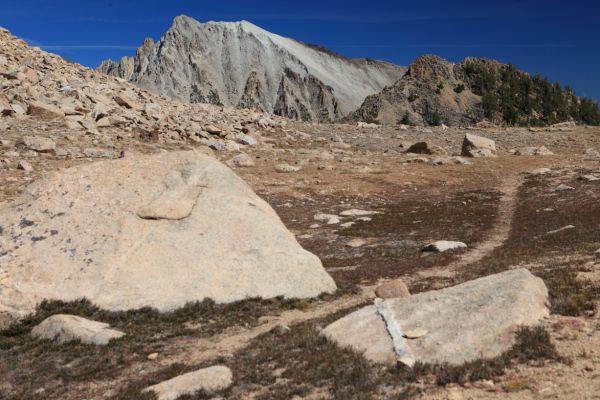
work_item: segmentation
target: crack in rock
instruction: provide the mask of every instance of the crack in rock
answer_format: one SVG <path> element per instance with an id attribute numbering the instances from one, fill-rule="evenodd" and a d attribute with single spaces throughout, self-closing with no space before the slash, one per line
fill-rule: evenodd
<path id="1" fill-rule="evenodd" d="M 410 367 L 413 367 L 416 361 L 409 346 L 408 346 L 401 328 L 398 323 L 394 318 L 392 313 L 386 301 L 382 299 L 376 299 L 375 304 L 377 312 L 384 322 L 387 330 L 392 339 L 394 350 L 397 356 L 397 360 Z"/>

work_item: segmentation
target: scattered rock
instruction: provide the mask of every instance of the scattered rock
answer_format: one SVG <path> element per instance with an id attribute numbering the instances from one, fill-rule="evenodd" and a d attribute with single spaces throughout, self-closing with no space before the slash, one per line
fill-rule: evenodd
<path id="1" fill-rule="evenodd" d="M 590 182 L 600 181 L 600 177 L 592 174 L 588 174 L 580 177 L 580 179 L 585 181 Z"/>
<path id="2" fill-rule="evenodd" d="M 228 166 L 243 167 L 251 167 L 255 166 L 255 162 L 254 161 L 250 156 L 245 153 L 242 153 L 237 155 L 231 159 L 227 161 Z"/>
<path id="3" fill-rule="evenodd" d="M 231 140 L 213 140 L 209 142 L 209 147 L 217 151 L 229 152 L 234 151 L 239 151 L 241 146 L 237 143 Z"/>
<path id="4" fill-rule="evenodd" d="M 278 324 L 273 330 L 277 335 L 282 336 L 288 334 L 290 331 L 291 333 L 291 329 L 288 325 L 282 324 Z"/>
<path id="5" fill-rule="evenodd" d="M 37 152 L 45 153 L 54 152 L 56 148 L 56 145 L 54 141 L 48 138 L 39 136 L 24 136 L 15 144 L 19 147 L 23 147 L 27 149 L 36 151 Z"/>
<path id="6" fill-rule="evenodd" d="M 120 157 L 120 153 L 114 150 L 98 148 L 86 148 L 83 150 L 83 154 L 85 157 L 94 158 L 116 158 Z"/>
<path id="7" fill-rule="evenodd" d="M 27 113 L 32 116 L 42 119 L 46 120 L 50 120 L 58 118 L 64 118 L 65 115 L 58 107 L 38 101 L 31 101 L 28 106 Z"/>
<path id="8" fill-rule="evenodd" d="M 543 175 L 547 174 L 551 172 L 551 169 L 549 168 L 539 168 L 531 171 L 531 174 L 534 175 Z"/>
<path id="9" fill-rule="evenodd" d="M 378 298 L 386 299 L 393 298 L 406 298 L 410 296 L 410 292 L 407 286 L 402 279 L 395 279 L 395 280 L 381 284 L 376 288 L 375 293 Z"/>
<path id="10" fill-rule="evenodd" d="M 281 173 L 292 173 L 297 172 L 301 170 L 301 167 L 298 167 L 292 166 L 288 164 L 277 164 L 275 167 L 275 171 Z"/>
<path id="11" fill-rule="evenodd" d="M 561 184 L 555 188 L 555 191 L 566 191 L 575 190 L 575 188 L 574 187 L 563 184 Z"/>
<path id="12" fill-rule="evenodd" d="M 356 238 L 351 240 L 344 245 L 347 247 L 356 248 L 364 246 L 367 242 L 363 239 L 359 238 Z"/>
<path id="13" fill-rule="evenodd" d="M 338 215 L 345 217 L 358 217 L 367 216 L 377 214 L 379 213 L 375 211 L 371 211 L 356 209 L 350 209 L 348 210 L 343 211 Z"/>
<path id="14" fill-rule="evenodd" d="M 157 360 L 159 355 L 158 353 L 152 353 L 147 356 L 147 360 L 152 361 Z"/>
<path id="15" fill-rule="evenodd" d="M 17 168 L 24 171 L 29 172 L 33 171 L 34 169 L 29 162 L 25 161 L 26 160 L 22 160 L 17 164 Z"/>
<path id="16" fill-rule="evenodd" d="M 78 316 L 62 314 L 56 314 L 46 319 L 32 329 L 31 333 L 34 338 L 52 340 L 61 343 L 78 340 L 85 344 L 107 345 L 110 340 L 123 337 L 125 334 L 117 330 L 110 329 L 108 324 L 89 320 Z"/>
<path id="17" fill-rule="evenodd" d="M 339 217 L 337 215 L 329 214 L 317 214 L 313 216 L 313 219 L 320 222 L 325 222 L 329 225 L 339 224 L 341 222 Z"/>
<path id="18" fill-rule="evenodd" d="M 144 109 L 142 105 L 125 93 L 120 93 L 114 97 L 115 102 L 119 105 L 126 108 L 131 109 L 138 111 L 140 111 Z"/>
<path id="19" fill-rule="evenodd" d="M 424 157 L 412 157 L 405 160 L 406 163 L 428 163 L 429 161 L 429 159 Z"/>
<path id="20" fill-rule="evenodd" d="M 546 235 L 550 235 L 562 232 L 568 230 L 575 229 L 575 226 L 573 225 L 568 225 L 558 229 L 547 232 Z"/>
<path id="21" fill-rule="evenodd" d="M 541 147 L 526 147 L 515 152 L 515 155 L 526 156 L 545 156 L 554 155 L 554 153 L 544 146 L 539 146 Z"/>
<path id="22" fill-rule="evenodd" d="M 422 248 L 422 251 L 443 252 L 467 247 L 466 243 L 454 241 L 447 241 L 443 240 L 441 241 L 437 241 L 433 243 L 427 245 Z"/>
<path id="23" fill-rule="evenodd" d="M 222 129 L 218 128 L 213 125 L 209 125 L 204 128 L 207 133 L 214 135 L 219 135 L 222 131 Z"/>
<path id="24" fill-rule="evenodd" d="M 600 158 L 600 152 L 599 152 L 595 149 L 589 148 L 585 150 L 584 155 L 590 157 L 594 159 L 596 159 Z"/>
<path id="25" fill-rule="evenodd" d="M 436 165 L 470 165 L 473 164 L 469 161 L 464 159 L 464 158 L 457 156 L 450 157 L 446 156 L 441 156 L 443 157 L 438 157 L 432 160 L 431 159 L 431 164 Z"/>
<path id="26" fill-rule="evenodd" d="M 176 400 L 184 395 L 193 396 L 200 392 L 204 392 L 209 395 L 212 395 L 231 386 L 233 377 L 230 369 L 225 366 L 214 366 L 185 374 L 146 388 L 143 392 L 154 392 L 158 400 Z"/>
<path id="27" fill-rule="evenodd" d="M 252 136 L 248 135 L 242 135 L 238 140 L 237 139 L 238 143 L 248 146 L 254 146 L 258 144 L 258 143 L 257 139 Z"/>
<path id="28" fill-rule="evenodd" d="M 432 155 L 446 155 L 449 153 L 445 149 L 441 147 L 428 142 L 419 142 L 414 144 L 407 149 L 407 153 L 423 154 Z"/>
<path id="29" fill-rule="evenodd" d="M 378 124 L 372 123 L 363 122 L 359 121 L 358 123 L 357 121 L 357 126 L 361 128 L 375 129 L 380 127 Z"/>
<path id="30" fill-rule="evenodd" d="M 462 155 L 469 157 L 492 157 L 496 155 L 496 148 L 494 140 L 470 134 L 467 133 L 463 141 L 462 148 Z"/>

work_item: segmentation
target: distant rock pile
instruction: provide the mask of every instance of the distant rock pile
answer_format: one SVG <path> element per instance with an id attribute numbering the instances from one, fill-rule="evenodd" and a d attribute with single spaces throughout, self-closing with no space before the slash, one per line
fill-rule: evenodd
<path id="1" fill-rule="evenodd" d="M 66 128 L 95 136 L 117 130 L 137 138 L 164 141 L 186 141 L 205 144 L 219 150 L 252 145 L 260 141 L 260 130 L 284 126 L 286 120 L 255 111 L 220 107 L 208 104 L 187 104 L 158 96 L 128 83 L 121 79 L 104 75 L 79 65 L 70 63 L 57 56 L 29 46 L 23 41 L 14 37 L 6 29 L 0 29 L 0 84 L 3 89 L 0 95 L 0 117 L 29 118 L 63 121 Z"/>

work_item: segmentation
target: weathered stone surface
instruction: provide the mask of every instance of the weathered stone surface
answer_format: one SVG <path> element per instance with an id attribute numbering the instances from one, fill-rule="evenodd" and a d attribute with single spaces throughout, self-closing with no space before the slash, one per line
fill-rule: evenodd
<path id="1" fill-rule="evenodd" d="M 83 150 L 83 154 L 85 157 L 96 158 L 118 158 L 120 155 L 117 151 L 109 149 L 99 148 L 86 148 Z"/>
<path id="2" fill-rule="evenodd" d="M 120 93 L 114 97 L 115 102 L 121 106 L 126 108 L 131 109 L 138 111 L 141 111 L 143 108 L 141 104 L 135 100 L 129 95 L 125 93 Z"/>
<path id="3" fill-rule="evenodd" d="M 48 318 L 32 329 L 31 333 L 34 338 L 53 340 L 62 343 L 76 340 L 80 340 L 83 343 L 99 345 L 104 345 L 108 344 L 110 340 L 122 337 L 124 333 L 117 330 L 110 329 L 108 324 L 90 320 L 78 316 L 62 314 L 57 314 Z"/>
<path id="4" fill-rule="evenodd" d="M 446 155 L 449 153 L 445 149 L 441 147 L 428 142 L 419 142 L 414 144 L 407 149 L 407 153 L 423 154 L 432 155 Z"/>
<path id="5" fill-rule="evenodd" d="M 537 147 L 526 147 L 519 150 L 514 154 L 516 155 L 527 156 L 541 156 L 554 155 L 554 153 L 544 146 L 541 146 Z"/>
<path id="6" fill-rule="evenodd" d="M 422 250 L 424 251 L 443 252 L 468 247 L 465 243 L 454 241 L 447 241 L 443 240 L 441 241 L 437 241 L 428 245 L 424 246 Z"/>
<path id="7" fill-rule="evenodd" d="M 237 155 L 231 159 L 227 161 L 227 164 L 231 166 L 240 167 L 251 167 L 255 165 L 254 161 L 250 156 L 245 153 L 242 153 Z"/>
<path id="8" fill-rule="evenodd" d="M 185 374 L 146 388 L 143 392 L 153 392 L 157 395 L 157 400 L 175 400 L 185 395 L 192 396 L 202 391 L 209 395 L 227 388 L 232 385 L 232 373 L 230 369 L 225 366 L 214 366 Z"/>
<path id="9" fill-rule="evenodd" d="M 320 213 L 313 216 L 314 221 L 325 222 L 330 225 L 337 224 L 341 222 L 339 217 L 337 215 L 331 214 L 324 214 Z"/>
<path id="10" fill-rule="evenodd" d="M 32 150 L 39 152 L 51 152 L 55 150 L 56 146 L 55 142 L 49 138 L 38 136 L 23 136 L 17 143 L 17 147 L 23 147 L 27 149 Z"/>
<path id="11" fill-rule="evenodd" d="M 207 155 L 191 152 L 174 152 L 149 156 L 129 156 L 122 159 L 92 163 L 54 173 L 28 187 L 20 197 L 0 210 L 3 229 L 0 233 L 0 262 L 5 273 L 0 285 L 0 312 L 19 316 L 32 311 L 36 304 L 45 299 L 69 301 L 84 297 L 101 307 L 111 310 L 123 310 L 149 306 L 164 311 L 183 306 L 188 302 L 211 298 L 218 302 L 229 302 L 252 297 L 271 297 L 305 298 L 336 290 L 335 283 L 323 268 L 319 259 L 302 248 L 269 205 L 253 193 L 250 187 L 225 166 Z"/>
<path id="12" fill-rule="evenodd" d="M 467 133 L 463 141 L 462 148 L 462 155 L 469 157 L 490 157 L 496 155 L 496 150 L 495 143 L 493 140 L 486 138 Z"/>
<path id="13" fill-rule="evenodd" d="M 411 366 L 413 362 L 459 364 L 473 359 L 494 357 L 509 349 L 514 344 L 515 332 L 520 326 L 531 326 L 548 316 L 548 292 L 542 280 L 532 275 L 527 269 L 517 269 L 467 282 L 450 288 L 416 294 L 404 299 L 378 300 L 377 306 L 367 306 L 340 319 L 324 329 L 323 334 L 343 346 L 348 346 L 364 353 L 369 360 L 382 363 L 392 363 L 399 359 Z M 408 336 L 417 338 L 408 340 Z"/>
<path id="14" fill-rule="evenodd" d="M 239 151 L 241 146 L 237 143 L 231 140 L 213 140 L 209 142 L 209 147 L 217 151 Z"/>
<path id="15" fill-rule="evenodd" d="M 350 210 L 346 210 L 342 211 L 339 215 L 341 216 L 348 217 L 358 217 L 367 216 L 371 215 L 378 214 L 378 212 L 358 209 L 348 209 Z"/>
<path id="16" fill-rule="evenodd" d="M 281 173 L 292 173 L 297 172 L 301 170 L 301 167 L 298 167 L 292 166 L 288 164 L 277 164 L 275 167 L 275 171 Z"/>
<path id="17" fill-rule="evenodd" d="M 219 128 L 214 126 L 215 125 L 207 125 L 204 129 L 210 134 L 217 135 L 221 133 L 222 131 L 223 130 Z"/>
<path id="18" fill-rule="evenodd" d="M 34 169 L 30 163 L 24 160 L 18 161 L 17 168 L 24 171 L 29 172 L 33 171 Z"/>
<path id="19" fill-rule="evenodd" d="M 395 280 L 388 282 L 382 284 L 377 287 L 375 291 L 376 296 L 383 299 L 394 298 L 405 298 L 410 296 L 410 292 L 407 286 L 402 279 L 395 279 Z"/>
<path id="20" fill-rule="evenodd" d="M 43 119 L 51 120 L 52 119 L 65 117 L 65 115 L 58 107 L 38 101 L 31 101 L 28 105 L 28 109 L 27 114 Z"/>
<path id="21" fill-rule="evenodd" d="M 254 146 L 258 144 L 258 142 L 256 138 L 252 136 L 248 135 L 242 135 L 238 140 L 237 139 L 238 143 L 248 146 Z"/>

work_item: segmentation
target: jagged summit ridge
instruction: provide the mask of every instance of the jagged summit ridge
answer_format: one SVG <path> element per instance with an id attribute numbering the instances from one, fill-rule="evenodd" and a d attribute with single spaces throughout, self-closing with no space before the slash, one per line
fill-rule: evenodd
<path id="1" fill-rule="evenodd" d="M 315 121 L 335 120 L 355 110 L 367 96 L 377 93 L 401 77 L 405 69 L 385 62 L 363 59 L 348 59 L 319 48 L 271 33 L 247 21 L 231 22 L 211 22 L 202 23 L 188 16 L 180 16 L 175 18 L 170 29 L 155 43 L 151 40 L 146 40 L 133 57 L 126 57 L 118 62 L 108 60 L 102 63 L 99 70 L 110 75 L 118 76 L 148 90 L 192 103 L 205 102 L 240 107 L 250 107 L 296 119 Z"/>

